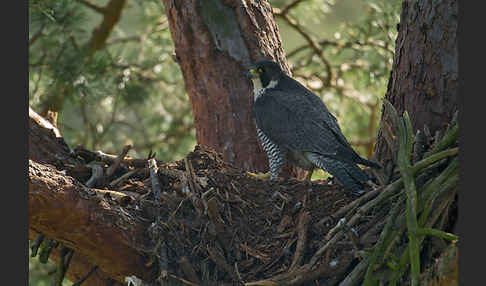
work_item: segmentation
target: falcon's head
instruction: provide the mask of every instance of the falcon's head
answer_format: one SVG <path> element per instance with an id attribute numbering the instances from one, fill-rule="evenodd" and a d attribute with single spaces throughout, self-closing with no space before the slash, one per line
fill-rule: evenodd
<path id="1" fill-rule="evenodd" d="M 269 88 L 273 87 L 278 84 L 278 82 L 284 73 L 283 72 L 278 63 L 272 61 L 266 60 L 261 60 L 252 65 L 247 73 L 247 77 L 252 80 L 255 90 L 257 90 L 265 88 Z"/>

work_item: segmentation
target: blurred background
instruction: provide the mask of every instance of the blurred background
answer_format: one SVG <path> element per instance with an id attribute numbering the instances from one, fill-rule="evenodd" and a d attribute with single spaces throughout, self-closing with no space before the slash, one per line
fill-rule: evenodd
<path id="1" fill-rule="evenodd" d="M 127 143 L 133 146 L 128 156 L 145 158 L 150 150 L 157 152 L 157 158 L 166 161 L 181 160 L 196 144 L 193 119 L 181 72 L 173 57 L 173 45 L 162 1 L 158 0 L 128 0 L 104 47 L 91 54 L 81 52 L 102 20 L 98 9 L 108 4 L 109 0 L 29 0 L 29 104 L 37 113 L 47 106 L 57 105 L 58 113 L 57 124 L 68 145 L 73 148 L 79 145 L 91 150 L 101 150 L 106 153 L 118 154 Z M 364 157 L 371 157 L 380 118 L 381 106 L 391 69 L 401 4 L 399 0 L 270 0 L 293 76 L 321 97 L 338 120 L 345 135 L 356 150 Z M 56 268 L 52 263 L 41 264 L 36 257 L 29 259 L 29 285 L 49 286 Z M 330 83 L 322 75 L 324 70 L 332 72 L 333 77 Z M 318 56 L 309 44 L 309 38 L 322 55 Z M 324 173 L 314 172 L 314 177 L 323 177 Z M 63 285 L 73 284 L 65 280 Z M 59 102 L 59 94 L 63 95 Z"/>

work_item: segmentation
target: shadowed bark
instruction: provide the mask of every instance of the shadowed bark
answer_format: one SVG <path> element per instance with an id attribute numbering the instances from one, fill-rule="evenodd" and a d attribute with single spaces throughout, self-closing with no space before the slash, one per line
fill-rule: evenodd
<path id="1" fill-rule="evenodd" d="M 458 71 L 458 40 L 457 36 L 458 14 L 458 0 L 432 1 L 408 0 L 403 2 L 392 72 L 391 73 L 385 98 L 390 101 L 401 115 L 405 109 L 409 113 L 414 133 L 418 130 L 424 131 L 424 126 L 427 125 L 432 135 L 437 131 L 444 129 L 458 109 L 458 94 L 459 90 Z M 393 156 L 383 134 L 386 127 L 383 123 L 383 119 L 388 117 L 387 111 L 383 110 L 377 142 L 375 146 L 375 159 L 387 165 L 391 161 Z"/>
<path id="2" fill-rule="evenodd" d="M 41 233 L 49 237 L 54 237 L 68 247 L 75 251 L 75 256 L 87 257 L 90 264 L 99 266 L 108 276 L 122 283 L 128 272 L 141 277 L 149 278 L 149 268 L 139 267 L 146 262 L 144 257 L 133 247 L 137 245 L 143 245 L 144 235 L 147 224 L 125 214 L 119 204 L 112 204 L 110 197 L 124 195 L 119 193 L 87 188 L 71 177 L 67 176 L 51 167 L 29 160 L 29 228 L 36 233 Z M 74 277 L 86 274 L 88 270 L 84 267 L 80 267 L 86 273 L 71 273 Z M 71 263 L 76 264 L 76 260 Z"/>

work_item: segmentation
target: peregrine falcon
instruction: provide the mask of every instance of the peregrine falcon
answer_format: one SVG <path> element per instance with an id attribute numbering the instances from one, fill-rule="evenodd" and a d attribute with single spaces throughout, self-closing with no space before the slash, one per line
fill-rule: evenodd
<path id="1" fill-rule="evenodd" d="M 370 178 L 357 164 L 363 165 L 375 168 L 381 168 L 379 164 L 360 157 L 352 148 L 342 133 L 337 121 L 320 98 L 297 81 L 286 75 L 276 62 L 265 60 L 255 63 L 249 70 L 247 77 L 253 81 L 254 93 L 253 113 L 256 123 L 258 136 L 269 160 L 270 174 L 270 179 L 277 178 L 282 167 L 288 162 L 305 170 L 312 170 L 316 167 L 328 172 L 336 178 L 343 186 L 354 194 L 362 194 L 365 182 Z"/>

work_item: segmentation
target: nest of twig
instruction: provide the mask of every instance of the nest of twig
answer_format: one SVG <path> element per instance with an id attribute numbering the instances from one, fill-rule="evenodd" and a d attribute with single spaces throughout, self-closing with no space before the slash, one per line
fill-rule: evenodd
<path id="1" fill-rule="evenodd" d="M 151 154 L 148 159 L 125 158 L 130 146 L 118 156 L 109 155 L 80 148 L 75 149 L 76 156 L 85 163 L 68 168 L 67 173 L 90 187 L 112 190 L 120 194 L 118 201 L 128 213 L 140 220 L 153 222 L 147 233 L 150 243 L 138 246 L 139 250 L 154 257 L 151 265 L 157 278 L 143 283 L 164 283 L 168 285 L 307 285 L 373 285 L 379 282 L 395 284 L 408 280 L 413 284 L 420 273 L 419 254 L 429 253 L 429 259 L 445 247 L 423 247 L 430 236 L 446 241 L 457 240 L 456 236 L 446 232 L 451 226 L 450 214 L 454 207 L 458 178 L 457 147 L 457 123 L 453 121 L 443 135 L 432 136 L 425 131 L 413 137 L 407 115 L 400 117 L 391 111 L 388 141 L 392 150 L 396 150 L 397 170 L 379 178 L 386 183 L 358 198 L 354 197 L 338 184 L 328 180 L 320 180 L 311 182 L 288 179 L 272 182 L 249 177 L 243 171 L 224 162 L 219 154 L 203 146 L 198 146 L 182 160 L 170 163 L 155 160 Z"/>

